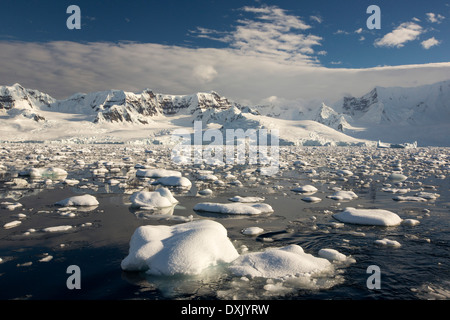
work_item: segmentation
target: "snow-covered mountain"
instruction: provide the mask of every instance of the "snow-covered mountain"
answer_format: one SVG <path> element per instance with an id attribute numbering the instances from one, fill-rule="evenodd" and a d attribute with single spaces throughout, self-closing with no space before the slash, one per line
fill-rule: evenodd
<path id="1" fill-rule="evenodd" d="M 133 93 L 120 90 L 113 90 L 89 93 L 90 94 L 75 94 L 67 99 L 58 101 L 48 106 L 52 110 L 69 113 L 75 113 L 91 115 L 94 123 L 114 122 L 123 123 L 147 124 L 151 122 L 153 116 L 183 114 L 199 114 L 209 109 L 218 110 L 224 110 L 238 105 L 221 96 L 215 92 L 207 93 L 199 93 L 191 95 L 178 95 L 156 94 L 147 89 L 139 93 Z"/>
<path id="2" fill-rule="evenodd" d="M 77 93 L 64 100 L 58 100 L 36 90 L 26 89 L 18 84 L 0 87 L 0 128 L 2 140 L 21 137 L 47 139 L 45 135 L 70 137 L 80 135 L 98 139 L 98 134 L 112 133 L 117 134 L 125 132 L 132 137 L 143 136 L 154 139 L 170 135 L 170 131 L 179 127 L 192 128 L 194 121 L 202 121 L 203 128 L 219 128 L 223 131 L 228 128 L 256 129 L 267 128 L 280 128 L 284 136 L 280 136 L 280 141 L 297 144 L 338 145 L 342 142 L 354 144 L 380 140 L 385 142 L 398 143 L 418 141 L 419 145 L 429 145 L 450 146 L 450 127 L 448 123 L 450 119 L 450 80 L 430 85 L 413 88 L 392 87 L 388 88 L 377 87 L 361 97 L 346 96 L 334 104 L 327 104 L 317 101 L 270 101 L 266 104 L 251 107 L 238 104 L 214 92 L 188 95 L 175 95 L 155 93 L 148 89 L 136 94 L 120 90 L 111 90 L 88 93 Z M 15 135 L 14 130 L 20 131 Z"/>
<path id="3" fill-rule="evenodd" d="M 353 120 L 362 123 L 385 124 L 406 125 L 429 124 L 447 122 L 450 118 L 450 80 L 428 85 L 408 88 L 398 87 L 377 87 L 361 97 L 358 98 L 349 96 L 345 97 L 336 103 L 333 107 L 335 111 L 351 116 Z"/>
<path id="4" fill-rule="evenodd" d="M 38 121 L 46 120 L 43 116 L 39 114 L 40 108 L 49 106 L 56 101 L 56 100 L 47 94 L 34 90 L 24 88 L 19 84 L 17 83 L 11 86 L 0 86 L 0 114 L 5 114 L 10 117 L 15 117 L 20 116 Z"/>

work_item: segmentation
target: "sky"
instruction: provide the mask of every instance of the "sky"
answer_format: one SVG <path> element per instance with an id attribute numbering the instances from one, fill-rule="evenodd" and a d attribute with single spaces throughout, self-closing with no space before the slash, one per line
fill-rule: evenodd
<path id="1" fill-rule="evenodd" d="M 26 87 L 40 90 L 60 99 L 75 93 L 115 89 L 138 92 L 147 88 L 159 93 L 182 94 L 215 91 L 239 102 L 251 104 L 268 103 L 286 103 L 303 99 L 317 99 L 325 101 L 336 101 L 344 95 L 360 96 L 371 90 L 374 86 L 415 86 L 450 79 L 450 0 L 406 1 L 375 0 L 317 1 L 221 0 L 172 0 L 46 1 L 2 0 L 0 16 L 0 85 L 19 83 Z M 75 22 L 72 10 L 67 12 L 69 5 L 77 5 L 80 10 L 80 29 L 68 29 L 67 21 Z M 379 16 L 368 10 L 371 5 L 379 7 Z M 379 22 L 379 28 L 369 28 L 368 22 Z"/>

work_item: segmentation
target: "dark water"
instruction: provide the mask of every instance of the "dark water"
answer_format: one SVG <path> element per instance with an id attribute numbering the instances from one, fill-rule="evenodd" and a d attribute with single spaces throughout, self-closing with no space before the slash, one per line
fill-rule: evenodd
<path id="1" fill-rule="evenodd" d="M 134 178 L 132 168 L 154 154 L 149 155 L 132 148 L 117 147 L 113 150 L 92 147 L 97 152 L 84 154 L 74 148 L 65 151 L 66 158 L 40 160 L 40 165 L 65 167 L 69 174 L 66 178 L 81 180 L 77 186 L 69 186 L 57 181 L 47 186 L 40 180 L 34 182 L 27 177 L 20 177 L 33 184 L 23 188 L 14 188 L 9 184 L 19 171 L 30 164 L 27 160 L 13 162 L 14 157 L 22 159 L 34 150 L 11 151 L 2 158 L 5 169 L 0 177 L 0 202 L 19 202 L 24 206 L 14 211 L 0 208 L 0 224 L 15 220 L 23 221 L 19 226 L 9 229 L 0 228 L 0 299 L 121 299 L 354 299 L 450 299 L 450 180 L 435 177 L 449 172 L 448 149 L 424 149 L 412 151 L 370 150 L 335 149 L 329 148 L 296 149 L 283 155 L 286 162 L 279 175 L 272 177 L 260 177 L 251 169 L 251 175 L 245 175 L 246 168 L 235 168 L 231 171 L 244 185 L 219 188 L 213 183 L 203 183 L 200 188 L 210 187 L 214 191 L 213 196 L 199 197 L 196 183 L 188 192 L 172 191 L 179 202 L 168 219 L 130 209 L 129 197 L 135 187 L 145 185 L 149 182 Z M 226 227 L 229 237 L 237 249 L 246 246 L 250 252 L 297 243 L 308 253 L 316 255 L 321 248 L 332 248 L 355 259 L 354 263 L 338 267 L 335 273 L 304 286 L 298 285 L 286 291 L 268 292 L 263 288 L 268 279 L 255 279 L 247 283 L 229 274 L 224 267 L 219 266 L 196 277 L 152 277 L 138 273 L 122 272 L 120 262 L 128 253 L 130 237 L 138 226 L 149 224 L 173 225 L 181 222 L 170 218 L 191 216 L 195 219 L 210 219 L 218 221 Z M 363 226 L 337 223 L 331 215 L 348 206 L 385 209 L 395 212 L 403 219 L 413 218 L 421 222 L 415 226 L 400 225 L 393 227 Z M 226 216 L 218 214 L 198 213 L 192 209 L 197 203 L 206 201 L 225 203 L 234 195 L 266 197 L 264 202 L 272 206 L 274 213 L 260 216 Z M 409 177 L 403 187 L 419 190 L 438 193 L 440 197 L 433 201 L 419 202 L 399 202 L 392 200 L 393 194 L 381 191 L 387 178 L 382 172 L 390 172 L 392 161 L 402 159 L 403 173 Z M 54 203 L 69 196 L 85 193 L 95 194 L 100 205 L 85 212 L 77 211 L 74 217 L 64 217 L 58 213 Z M 290 190 L 296 184 L 312 184 L 320 190 L 315 195 L 323 200 L 318 203 L 308 203 L 301 200 L 303 196 Z M 92 172 L 98 165 L 96 161 L 106 158 L 120 162 L 119 170 L 104 177 L 95 176 Z M 333 193 L 331 186 L 354 190 L 359 199 L 339 202 L 325 197 Z M 70 275 L 66 271 L 69 265 L 78 265 L 81 271 L 81 289 L 68 290 L 66 283 Z M 381 289 L 368 289 L 366 282 L 369 276 L 366 269 L 372 265 L 379 266 L 381 273 Z M 294 167 L 291 160 L 308 159 L 319 175 L 309 177 L 304 168 Z M 349 177 L 345 182 L 332 173 L 338 167 L 349 167 L 359 178 Z M 257 237 L 242 235 L 241 229 L 256 225 L 266 231 Z M 398 241 L 402 247 L 395 248 L 376 245 L 373 241 L 384 238 Z M 49 233 L 41 232 L 44 227 L 72 225 L 69 231 Z M 106 181 L 113 176 L 128 186 L 109 186 Z M 179 169 L 195 182 L 195 170 Z M 382 164 L 382 170 L 365 172 L 364 165 L 377 169 L 376 164 Z M 74 159 L 86 159 L 86 166 L 73 165 Z M 53 257 L 48 263 L 38 261 L 49 255 Z M 123 156 L 133 156 L 133 161 L 123 162 Z M 26 218 L 15 218 L 16 213 L 25 213 Z M 410 160 L 413 155 L 422 156 L 421 160 Z M 249 180 L 250 176 L 259 178 L 255 181 Z M 437 158 L 442 162 L 429 163 Z M 35 231 L 25 235 L 31 227 Z M 331 157 L 342 160 L 336 162 Z"/>

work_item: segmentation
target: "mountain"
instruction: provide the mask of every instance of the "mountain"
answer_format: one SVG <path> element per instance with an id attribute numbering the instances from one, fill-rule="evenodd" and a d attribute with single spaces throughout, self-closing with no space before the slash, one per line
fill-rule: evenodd
<path id="1" fill-rule="evenodd" d="M 333 108 L 338 112 L 351 116 L 353 120 L 359 123 L 384 124 L 407 125 L 430 124 L 446 122 L 450 119 L 450 80 L 428 85 L 408 88 L 398 87 L 376 87 L 366 94 L 358 98 L 350 96 L 345 97 L 336 103 Z"/>
<path id="2" fill-rule="evenodd" d="M 61 112 L 86 114 L 91 116 L 91 120 L 95 123 L 113 122 L 124 123 L 147 124 L 152 121 L 152 117 L 164 115 L 187 114 L 199 114 L 209 109 L 220 110 L 224 110 L 238 105 L 221 96 L 215 92 L 207 93 L 199 93 L 192 95 L 178 95 L 156 94 L 147 89 L 140 93 L 134 93 L 117 90 L 113 90 L 97 92 L 86 94 L 75 94 L 67 99 L 58 101 L 48 106 L 49 109 Z"/>
<path id="3" fill-rule="evenodd" d="M 203 129 L 212 128 L 221 130 L 225 133 L 226 129 L 280 129 L 280 141 L 284 144 L 319 145 L 361 144 L 376 141 L 399 143 L 418 141 L 418 145 L 449 146 L 450 126 L 450 80 L 413 88 L 391 87 L 376 87 L 361 97 L 346 96 L 333 104 L 326 104 L 317 100 L 306 101 L 302 100 L 290 101 L 271 99 L 267 104 L 249 107 L 241 105 L 215 92 L 177 95 L 155 93 L 148 89 L 135 93 L 118 90 L 110 90 L 88 93 L 77 93 L 66 99 L 58 100 L 36 90 L 26 89 L 18 84 L 0 87 L 0 135 L 2 140 L 33 140 L 70 139 L 82 137 L 80 141 L 114 141 L 122 139 L 137 139 L 149 143 L 170 140 L 170 131 L 181 127 L 192 129 L 194 121 L 201 121 Z"/>
<path id="4" fill-rule="evenodd" d="M 48 107 L 57 100 L 44 93 L 42 93 L 36 90 L 26 89 L 17 83 L 12 86 L 0 86 L 0 111 L 6 114 L 10 117 L 16 117 L 20 116 L 37 121 L 41 121 L 46 119 L 39 113 L 41 107 Z"/>

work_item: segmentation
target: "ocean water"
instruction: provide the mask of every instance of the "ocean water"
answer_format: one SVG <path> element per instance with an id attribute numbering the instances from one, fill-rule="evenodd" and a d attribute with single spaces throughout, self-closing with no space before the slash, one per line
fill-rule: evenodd
<path id="1" fill-rule="evenodd" d="M 146 148 L 119 145 L 62 146 L 58 145 L 6 144 L 0 147 L 0 226 L 0 299 L 55 300 L 77 299 L 92 300 L 104 299 L 125 300 L 143 299 L 196 300 L 262 299 L 283 300 L 323 299 L 348 300 L 401 300 L 450 299 L 450 185 L 448 177 L 450 169 L 450 148 L 389 149 L 313 147 L 287 147 L 280 150 L 281 167 L 275 176 L 262 176 L 255 166 L 198 167 L 178 166 L 170 162 L 169 151 L 163 147 Z M 139 225 L 171 225 L 182 223 L 183 219 L 212 219 L 224 225 L 233 244 L 241 254 L 292 244 L 300 245 L 306 252 L 316 256 L 321 248 L 332 248 L 352 258 L 354 262 L 336 265 L 334 272 L 302 280 L 252 279 L 236 277 L 223 265 L 212 267 L 198 276 L 149 276 L 144 273 L 122 271 L 119 264 L 128 253 L 130 237 Z M 144 187 L 153 188 L 148 179 L 136 178 L 136 164 L 179 170 L 194 183 L 190 190 L 171 189 L 179 203 L 171 211 L 163 213 L 131 209 L 129 196 Z M 420 224 L 388 227 L 356 225 L 339 222 L 332 216 L 346 207 L 385 209 L 396 213 L 403 219 L 416 219 Z M 237 195 L 265 197 L 264 203 L 272 205 L 273 213 L 254 216 L 217 214 L 193 211 L 193 207 L 200 202 L 227 203 L 229 198 Z M 71 216 L 53 204 L 67 197 L 81 194 L 93 194 L 100 204 L 91 208 L 71 210 Z M 383 188 L 409 189 L 404 195 L 414 195 L 421 191 L 439 195 L 435 199 L 420 202 L 392 200 L 397 194 L 386 192 Z M 42 168 L 55 167 L 67 170 L 67 177 L 46 177 L 35 179 L 23 175 L 23 171 L 30 167 Z M 323 199 L 316 204 L 303 201 L 304 195 L 292 191 L 297 185 L 313 185 L 319 190 L 312 195 Z M 80 289 L 68 289 L 67 281 L 71 275 L 66 269 L 73 264 L 81 268 Z M 337 201 L 326 197 L 338 189 L 355 191 L 359 198 L 349 201 Z M 369 266 L 379 267 L 380 289 L 372 289 L 367 286 Z M 210 170 L 225 183 L 222 187 L 212 182 L 198 180 L 200 169 Z M 264 229 L 263 233 L 255 236 L 243 235 L 242 229 L 254 226 Z M 386 238 L 400 242 L 400 247 L 380 246 L 374 242 Z M 400 172 L 409 178 L 401 183 L 387 179 L 392 172 Z M 72 226 L 66 230 L 45 233 L 45 227 Z M 214 191 L 211 196 L 199 196 L 197 191 L 207 187 Z M 336 174 L 339 169 L 349 169 L 354 175 L 344 177 Z M 10 221 L 20 221 L 20 225 L 10 228 L 2 227 Z M 224 178 L 227 173 L 232 173 L 241 184 Z M 19 202 L 23 206 L 10 210 L 6 206 Z M 80 181 L 75 185 L 64 184 L 65 179 Z M 118 180 L 120 184 L 109 184 L 110 179 Z M 108 169 L 103 175 L 98 168 Z"/>

